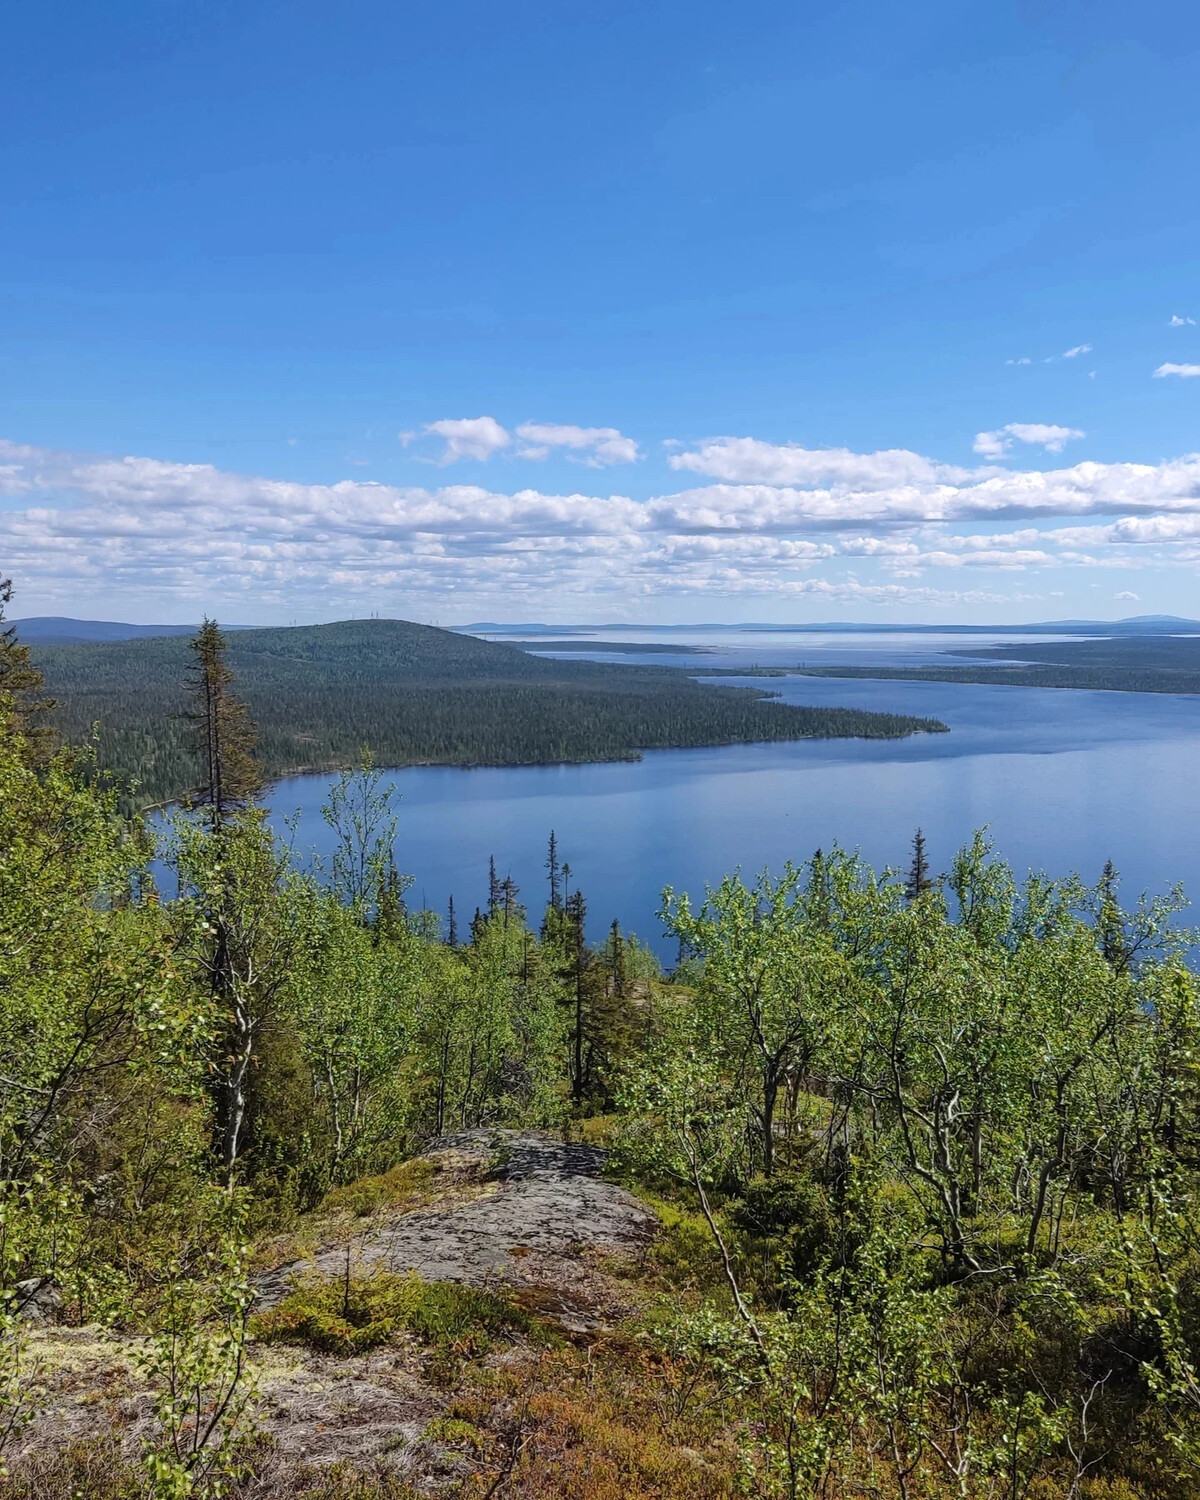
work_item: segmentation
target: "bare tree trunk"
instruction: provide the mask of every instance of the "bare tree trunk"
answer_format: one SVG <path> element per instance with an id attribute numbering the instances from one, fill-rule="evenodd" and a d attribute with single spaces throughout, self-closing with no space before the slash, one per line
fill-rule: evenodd
<path id="1" fill-rule="evenodd" d="M 253 1023 L 244 1002 L 235 997 L 232 1009 L 232 1028 L 229 1069 L 224 1088 L 225 1102 L 223 1140 L 223 1159 L 227 1180 L 232 1184 L 238 1163 L 247 1102 L 246 1090 L 253 1049 Z"/>

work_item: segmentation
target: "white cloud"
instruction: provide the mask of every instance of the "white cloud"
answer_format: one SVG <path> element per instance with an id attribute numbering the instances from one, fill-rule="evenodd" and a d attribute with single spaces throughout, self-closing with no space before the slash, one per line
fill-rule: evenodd
<path id="1" fill-rule="evenodd" d="M 347 609 L 363 600 L 411 615 L 422 598 L 467 611 L 467 600 L 556 603 L 566 592 L 629 599 L 672 596 L 819 596 L 865 602 L 963 602 L 994 597 L 892 582 L 932 570 L 1013 572 L 1051 568 L 1200 566 L 1200 453 L 1157 464 L 1082 463 L 1050 470 L 960 469 L 903 449 L 860 455 L 846 449 L 813 450 L 744 439 L 719 439 L 675 455 L 677 469 L 705 474 L 708 483 L 642 500 L 619 494 L 501 492 L 470 484 L 396 488 L 357 477 L 332 484 L 305 484 L 138 456 L 86 455 L 0 443 L 0 523 L 4 571 L 17 577 L 24 597 L 71 605 L 100 589 L 172 600 L 181 614 L 209 606 L 245 619 L 284 603 Z M 1054 441 L 1059 428 L 1024 423 L 1025 433 L 1006 433 L 1014 443 Z M 475 442 L 480 433 L 439 432 L 444 442 Z M 862 565 L 882 578 L 849 580 L 845 570 Z"/>
<path id="2" fill-rule="evenodd" d="M 1040 445 L 1050 452 L 1056 453 L 1061 452 L 1067 441 L 1083 438 L 1086 434 L 1080 430 L 1052 424 L 1024 423 L 1010 423 L 1001 429 L 976 433 L 972 450 L 985 458 L 997 458 L 1005 455 L 1011 450 L 1012 440 L 1031 445 Z"/>
<path id="3" fill-rule="evenodd" d="M 1064 351 L 1060 357 L 1063 359 L 1073 359 L 1083 354 L 1092 352 L 1093 346 L 1089 343 L 1083 343 Z"/>
<path id="4" fill-rule="evenodd" d="M 1166 362 L 1157 367 L 1153 373 L 1155 378 L 1173 377 L 1190 378 L 1200 377 L 1200 364 L 1178 363 Z"/>
<path id="5" fill-rule="evenodd" d="M 505 452 L 513 457 L 531 460 L 543 460 L 557 449 L 573 460 L 597 468 L 636 461 L 640 456 L 637 442 L 613 428 L 527 422 L 516 428 L 517 445 L 509 431 L 490 415 L 475 418 L 445 419 L 426 424 L 423 434 L 444 439 L 443 450 L 435 462 L 444 466 L 465 459 L 485 461 L 494 454 Z M 400 440 L 406 447 L 421 435 L 412 431 L 399 433 Z"/>
<path id="6" fill-rule="evenodd" d="M 973 444 L 973 452 L 987 458 L 997 458 L 1003 456 L 1009 451 L 1011 444 L 1002 431 L 984 431 L 976 434 Z"/>
<path id="7" fill-rule="evenodd" d="M 1123 590 L 1115 594 L 1114 598 L 1119 601 L 1127 601 L 1140 602 L 1140 596 L 1136 593 L 1127 590 Z"/>
<path id="8" fill-rule="evenodd" d="M 1007 359 L 1005 364 L 1012 366 L 1024 366 L 1032 364 L 1032 360 L 1027 357 L 1012 359 Z"/>
<path id="9" fill-rule="evenodd" d="M 942 479 L 953 481 L 967 477 L 968 471 L 936 463 L 909 450 L 886 450 L 870 454 L 858 454 L 846 449 L 808 449 L 796 444 L 773 444 L 750 438 L 723 437 L 705 441 L 697 449 L 672 455 L 667 461 L 672 469 L 695 472 L 724 481 L 811 485 L 825 483 L 837 488 L 852 487 L 875 490 L 907 483 L 935 483 Z"/>
<path id="10" fill-rule="evenodd" d="M 623 435 L 615 428 L 583 427 L 566 424 L 524 423 L 515 430 L 526 446 L 518 451 L 517 456 L 534 459 L 546 458 L 552 449 L 566 449 L 568 455 L 591 467 L 601 467 L 637 461 L 640 455 L 636 441 Z"/>
<path id="11" fill-rule="evenodd" d="M 427 424 L 424 432 L 443 438 L 446 443 L 438 462 L 444 466 L 462 459 L 487 460 L 492 454 L 508 447 L 512 440 L 505 428 L 489 415 L 476 418 L 444 419 Z"/>
<path id="12" fill-rule="evenodd" d="M 1189 316 L 1181 316 L 1177 314 L 1173 314 L 1170 319 L 1167 326 L 1172 327 L 1195 326 L 1196 320 Z"/>

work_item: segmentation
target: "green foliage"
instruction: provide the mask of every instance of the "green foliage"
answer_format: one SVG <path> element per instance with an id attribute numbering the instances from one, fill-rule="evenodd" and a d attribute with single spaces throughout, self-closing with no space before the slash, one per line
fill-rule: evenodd
<path id="1" fill-rule="evenodd" d="M 536 1321 L 508 1297 L 453 1283 L 424 1281 L 415 1275 L 402 1276 L 380 1271 L 369 1275 L 349 1274 L 343 1279 L 312 1279 L 302 1282 L 274 1309 L 254 1316 L 250 1323 L 254 1338 L 263 1341 L 306 1343 L 325 1352 L 342 1355 L 358 1354 L 386 1343 L 402 1332 L 410 1333 L 422 1343 L 459 1357 L 479 1358 L 499 1340 L 537 1335 Z"/>
<path id="2" fill-rule="evenodd" d="M 212 1202 L 212 1213 L 221 1228 L 218 1244 L 202 1265 L 169 1264 L 150 1319 L 151 1338 L 142 1359 L 142 1372 L 152 1386 L 156 1431 L 144 1444 L 142 1462 L 149 1492 L 157 1500 L 218 1500 L 242 1474 L 241 1450 L 252 1429 L 254 1384 L 247 1367 L 247 1319 L 254 1294 L 247 1277 L 248 1248 L 243 1236 L 243 1216 L 235 1198 L 225 1195 Z"/>
<path id="3" fill-rule="evenodd" d="M 630 1271 L 663 1302 L 627 1340 L 621 1381 L 595 1375 L 515 1399 L 524 1376 L 505 1367 L 508 1434 L 456 1409 L 432 1433 L 493 1479 L 497 1453 L 532 1494 L 727 1493 L 735 1455 L 745 1493 L 827 1500 L 842 1494 L 969 1500 L 1183 1500 L 1200 1486 L 1200 993 L 1173 897 L 1122 910 L 1115 869 L 1090 890 L 1076 880 L 1018 879 L 977 835 L 937 881 L 880 875 L 838 849 L 748 883 L 731 876 L 697 902 L 666 892 L 662 913 L 685 959 L 670 980 L 619 927 L 589 946 L 583 897 L 554 853 L 555 897 L 534 931 L 511 883 L 498 879 L 466 942 L 451 946 L 404 905 L 390 798 L 369 762 L 342 778 L 329 805 L 338 855 L 325 880 L 300 873 L 253 809 L 177 819 L 169 842 L 180 894 L 162 900 L 148 874 L 154 843 L 77 753 L 36 754 L 11 704 L 0 709 L 0 1442 L 18 1434 L 35 1397 L 19 1313 L 41 1297 L 57 1318 L 110 1323 L 143 1339 L 158 1424 L 137 1477 L 80 1449 L 53 1468 L 26 1463 L 10 1485 L 91 1483 L 97 1495 L 246 1493 L 248 1258 L 251 1231 L 346 1236 L 376 1215 L 403 1213 L 441 1192 L 432 1164 L 403 1161 L 434 1135 L 486 1125 L 566 1126 L 612 1144 L 610 1162 L 656 1206 L 663 1232 Z M 491 1347 L 543 1337 L 521 1305 L 498 1293 L 355 1270 L 348 1247 L 345 1277 L 304 1283 L 253 1323 L 257 1338 L 301 1342 L 339 1357 L 407 1337 L 449 1384 Z M 340 635 L 265 633 L 269 670 L 296 686 L 333 642 L 345 672 L 374 639 L 356 628 Z M 704 1431 L 724 1457 L 685 1460 L 666 1434 Z M 436 645 L 415 636 L 408 680 L 435 683 Z M 304 1479 L 313 1495 L 355 1495 L 361 1475 Z M 454 660 L 501 672 L 485 644 L 454 639 Z M 502 664 L 538 693 L 552 684 L 541 666 Z"/>
<path id="4" fill-rule="evenodd" d="M 1186 1487 L 1200 1477 L 1193 1272 L 1193 1163 L 1180 1134 L 1196 1117 L 1195 1040 L 1200 998 L 1170 928 L 1171 901 L 1120 913 L 1111 871 L 1096 891 L 1032 879 L 1021 888 L 979 835 L 956 858 L 944 887 L 913 893 L 837 854 L 748 887 L 726 880 L 697 911 L 668 893 L 665 915 L 693 955 L 694 998 L 663 1015 L 658 1034 L 626 1080 L 620 1150 L 626 1166 L 680 1182 L 699 1206 L 728 1295 L 694 1316 L 696 1345 L 745 1384 L 765 1422 L 744 1445 L 748 1483 L 756 1494 L 815 1495 L 883 1485 L 890 1494 L 1015 1494 L 1044 1481 L 1079 1496 L 1113 1451 L 1157 1453 L 1157 1481 Z"/>

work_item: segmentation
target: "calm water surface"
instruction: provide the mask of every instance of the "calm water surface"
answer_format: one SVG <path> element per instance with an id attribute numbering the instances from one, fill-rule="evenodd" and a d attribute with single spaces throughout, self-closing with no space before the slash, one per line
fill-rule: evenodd
<path id="1" fill-rule="evenodd" d="M 545 900 L 544 855 L 550 829 L 588 899 L 593 937 L 614 918 L 671 956 L 654 915 L 664 885 L 696 893 L 739 865 L 748 874 L 841 843 L 877 865 L 904 863 L 914 827 L 925 829 L 933 864 L 940 869 L 975 828 L 988 824 L 999 848 L 1022 874 L 1030 868 L 1060 875 L 1073 868 L 1093 880 L 1110 856 L 1122 872 L 1126 897 L 1182 883 L 1190 895 L 1200 891 L 1200 697 L 855 680 L 781 679 L 769 683 L 787 702 L 851 706 L 940 718 L 952 732 L 893 741 L 839 740 L 656 752 L 635 763 L 496 769 L 413 768 L 391 773 L 400 796 L 397 863 L 415 876 L 412 900 L 444 912 L 450 893 L 464 921 L 486 898 L 488 858 L 514 877 L 532 910 Z M 330 837 L 319 813 L 332 778 L 308 775 L 283 781 L 270 796 L 276 817 L 297 813 L 299 850 L 328 850 Z M 927 659 L 946 646 L 923 639 L 883 647 L 861 641 L 821 659 Z M 752 659 L 763 664 L 795 662 L 795 646 L 752 644 Z M 733 647 L 713 664 L 739 664 Z M 811 638 L 805 639 L 806 660 L 817 655 Z"/>

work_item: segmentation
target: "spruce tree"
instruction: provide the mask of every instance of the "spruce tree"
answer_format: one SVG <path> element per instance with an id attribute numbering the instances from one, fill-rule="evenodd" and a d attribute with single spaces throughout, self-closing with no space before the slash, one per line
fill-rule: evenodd
<path id="1" fill-rule="evenodd" d="M 12 580 L 0 577 L 0 699 L 7 700 L 23 743 L 23 753 L 27 763 L 39 764 L 49 756 L 53 747 L 53 733 L 45 718 L 55 706 L 53 701 L 42 696 L 44 681 L 42 673 L 33 664 L 29 647 L 18 642 L 16 626 L 4 626 L 5 611 L 12 598 Z"/>
<path id="2" fill-rule="evenodd" d="M 458 934 L 457 921 L 453 894 L 449 896 L 448 911 L 448 946 L 454 948 L 458 946 Z"/>
<path id="3" fill-rule="evenodd" d="M 262 773 L 253 755 L 258 735 L 245 705 L 230 689 L 235 676 L 225 659 L 227 643 L 216 621 L 206 618 L 189 644 L 193 655 L 192 674 L 187 684 L 194 706 L 187 716 L 193 727 L 195 747 L 200 754 L 202 781 L 197 791 L 197 801 L 209 808 L 212 827 L 218 830 L 233 812 L 254 800 L 262 787 Z"/>
<path id="4" fill-rule="evenodd" d="M 504 917 L 504 924 L 506 931 L 511 922 L 515 921 L 520 913 L 519 900 L 519 887 L 510 873 L 500 883 L 500 892 Z"/>
<path id="5" fill-rule="evenodd" d="M 1119 876 L 1110 857 L 1105 863 L 1097 893 L 1098 897 L 1097 926 L 1101 949 L 1105 959 L 1114 969 L 1121 971 L 1128 965 L 1129 953 L 1126 937 L 1124 918 L 1117 895 Z"/>
<path id="6" fill-rule="evenodd" d="M 557 844 L 555 832 L 551 830 L 549 838 L 548 854 L 546 861 L 550 891 L 549 898 L 549 906 L 556 911 L 560 909 L 562 904 L 560 885 L 560 869 L 558 859 Z"/>
<path id="7" fill-rule="evenodd" d="M 255 1045 L 275 1005 L 285 969 L 268 962 L 259 948 L 263 933 L 274 928 L 279 867 L 267 832 L 260 823 L 236 817 L 260 792 L 263 778 L 253 754 L 257 733 L 244 703 L 232 692 L 233 672 L 225 660 L 226 642 L 215 620 L 206 618 L 189 644 L 194 658 L 187 687 L 194 706 L 188 714 L 203 776 L 196 799 L 208 812 L 209 849 L 199 857 L 208 936 L 202 961 L 219 1018 L 210 1059 L 210 1084 L 214 1095 L 217 1148 L 229 1182 L 233 1181 L 245 1148 Z M 287 945 L 279 932 L 267 946 L 277 960 Z"/>
<path id="8" fill-rule="evenodd" d="M 932 885 L 924 835 L 918 826 L 912 844 L 913 855 L 905 888 L 906 896 L 910 904 L 915 903 Z"/>
<path id="9" fill-rule="evenodd" d="M 625 961 L 624 943 L 618 919 L 614 918 L 610 930 L 610 968 L 614 995 L 621 998 L 625 996 L 627 980 Z"/>
<path id="10" fill-rule="evenodd" d="M 586 917 L 586 904 L 582 891 L 577 891 L 566 899 L 565 914 L 569 924 L 571 944 L 571 969 L 574 985 L 574 1018 L 572 1044 L 573 1060 L 572 1097 L 576 1107 L 582 1103 L 584 1091 L 584 980 L 587 956 L 585 939 Z"/>

